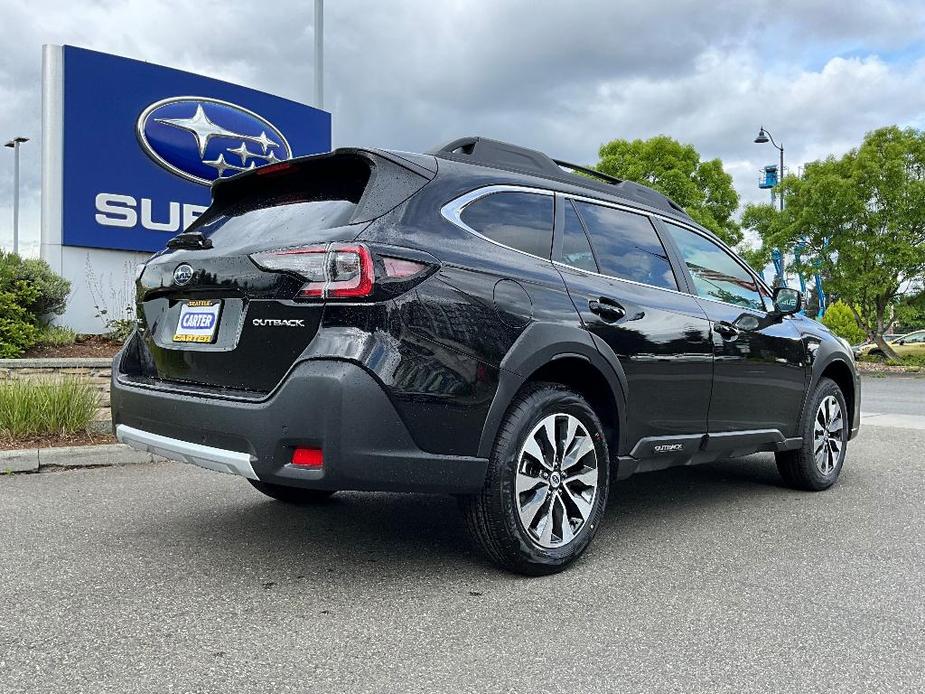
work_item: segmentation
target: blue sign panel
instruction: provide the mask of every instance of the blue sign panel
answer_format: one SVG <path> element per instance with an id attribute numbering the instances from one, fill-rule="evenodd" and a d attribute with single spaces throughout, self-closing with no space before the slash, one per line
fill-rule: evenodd
<path id="1" fill-rule="evenodd" d="M 173 69 L 78 48 L 64 46 L 63 245 L 151 252 L 162 249 L 168 239 L 188 226 L 209 205 L 211 181 L 264 165 L 298 156 L 328 151 L 331 146 L 331 116 L 327 112 L 251 89 Z"/>

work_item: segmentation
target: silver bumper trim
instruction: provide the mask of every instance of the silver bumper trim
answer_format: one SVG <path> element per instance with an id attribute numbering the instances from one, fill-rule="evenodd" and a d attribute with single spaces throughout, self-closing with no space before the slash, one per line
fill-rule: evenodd
<path id="1" fill-rule="evenodd" d="M 121 424 L 116 427 L 116 436 L 119 441 L 133 448 L 151 453 L 165 458 L 195 465 L 214 471 L 238 475 L 254 480 L 259 480 L 252 466 L 253 458 L 249 454 L 193 443 L 148 432 Z"/>

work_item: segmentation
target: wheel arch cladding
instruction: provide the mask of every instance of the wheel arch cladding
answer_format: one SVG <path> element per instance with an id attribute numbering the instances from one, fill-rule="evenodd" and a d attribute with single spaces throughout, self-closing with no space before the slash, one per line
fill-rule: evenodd
<path id="1" fill-rule="evenodd" d="M 573 389 L 586 398 L 601 420 L 613 460 L 621 452 L 625 444 L 621 439 L 625 430 L 626 397 L 622 382 L 619 364 L 612 364 L 600 354 L 588 332 L 576 327 L 539 323 L 534 323 L 519 337 L 502 362 L 498 388 L 486 418 L 481 437 L 478 455 L 486 457 L 490 455 L 503 418 L 518 392 L 527 384 L 542 381 L 560 383 Z"/>
<path id="2" fill-rule="evenodd" d="M 842 359 L 835 358 L 826 365 L 820 374 L 820 378 L 828 378 L 834 381 L 839 387 L 844 395 L 849 412 L 849 421 L 853 423 L 856 403 L 856 397 L 854 379 L 851 369 Z"/>

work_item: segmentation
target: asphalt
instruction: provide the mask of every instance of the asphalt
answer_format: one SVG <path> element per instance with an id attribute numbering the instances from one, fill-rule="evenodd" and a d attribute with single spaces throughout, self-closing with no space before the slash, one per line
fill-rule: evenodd
<path id="1" fill-rule="evenodd" d="M 862 411 L 888 414 L 911 415 L 925 416 L 925 375 L 891 375 L 887 376 L 864 376 L 862 382 Z"/>
<path id="2" fill-rule="evenodd" d="M 487 565 L 468 545 L 455 504 L 450 498 L 386 494 L 341 494 L 322 506 L 294 509 L 262 497 L 242 479 L 171 463 L 0 476 L 0 692 L 262 692 L 711 692 L 925 692 L 925 430 L 869 426 L 851 443 L 842 479 L 826 493 L 802 493 L 782 488 L 770 455 L 637 476 L 615 486 L 606 520 L 586 557 L 565 573 L 535 580 L 512 576 Z"/>

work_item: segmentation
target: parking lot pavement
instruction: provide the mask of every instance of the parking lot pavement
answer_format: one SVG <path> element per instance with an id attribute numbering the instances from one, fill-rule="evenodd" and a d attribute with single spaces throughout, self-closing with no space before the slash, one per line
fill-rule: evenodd
<path id="1" fill-rule="evenodd" d="M 851 444 L 842 480 L 831 491 L 811 495 L 782 488 L 769 455 L 634 477 L 617 485 L 605 524 L 585 558 L 561 575 L 531 580 L 497 572 L 468 547 L 455 504 L 450 498 L 385 494 L 342 494 L 326 505 L 296 509 L 263 498 L 241 479 L 172 463 L 0 477 L 0 692 L 294 692 L 893 691 L 925 691 L 925 431 L 871 427 Z"/>

